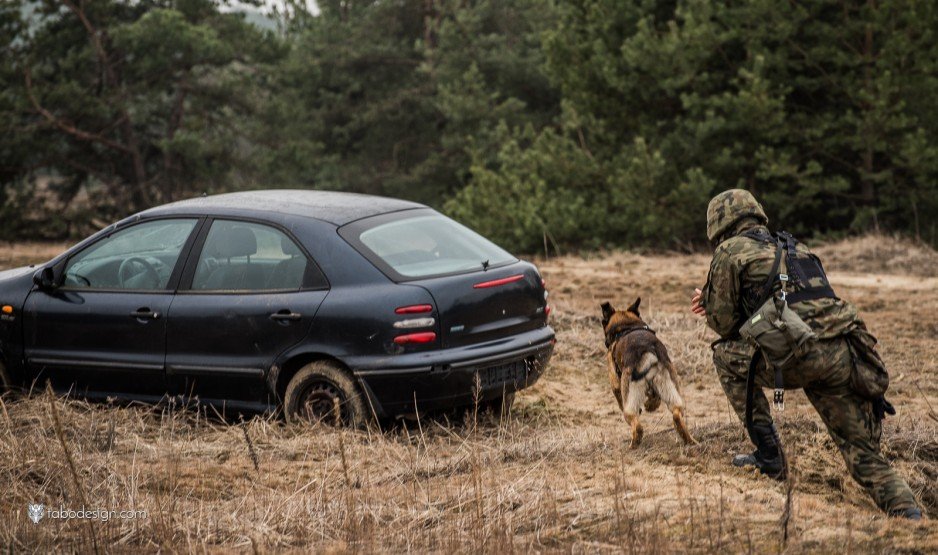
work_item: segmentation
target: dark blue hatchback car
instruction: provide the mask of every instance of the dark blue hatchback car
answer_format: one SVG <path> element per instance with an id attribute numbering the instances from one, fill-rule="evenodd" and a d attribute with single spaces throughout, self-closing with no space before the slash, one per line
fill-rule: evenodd
<path id="1" fill-rule="evenodd" d="M 496 408 L 509 404 L 515 391 L 533 384 L 544 370 L 555 344 L 544 283 L 534 266 L 515 257 L 469 229 L 423 205 L 380 197 L 316 191 L 270 190 L 203 197 L 152 208 L 107 227 L 44 265 L 0 272 L 0 377 L 8 387 L 50 382 L 56 390 L 93 398 L 107 397 L 151 401 L 172 397 L 240 410 L 283 410 L 288 420 L 341 420 L 347 424 L 481 403 Z"/>

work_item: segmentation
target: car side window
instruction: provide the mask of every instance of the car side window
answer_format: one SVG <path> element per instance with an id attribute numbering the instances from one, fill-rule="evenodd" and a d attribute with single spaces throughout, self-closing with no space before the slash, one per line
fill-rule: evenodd
<path id="1" fill-rule="evenodd" d="M 161 290 L 166 289 L 182 249 L 198 220 L 186 218 L 157 220 L 138 224 L 116 232 L 96 242 L 69 259 L 65 268 L 63 286 L 71 288 L 146 290 Z"/>
<path id="2" fill-rule="evenodd" d="M 264 224 L 227 220 L 214 220 L 199 257 L 191 289 L 205 291 L 230 291 L 299 290 L 303 284 L 309 261 L 295 242 L 280 230 Z"/>

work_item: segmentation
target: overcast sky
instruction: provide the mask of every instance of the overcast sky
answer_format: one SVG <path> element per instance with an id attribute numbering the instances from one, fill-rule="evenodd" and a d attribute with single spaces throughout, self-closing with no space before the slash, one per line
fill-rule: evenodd
<path id="1" fill-rule="evenodd" d="M 262 3 L 269 7 L 275 6 L 282 7 L 285 3 L 281 0 L 264 0 Z M 312 13 L 318 13 L 318 8 L 316 0 L 306 0 L 306 4 Z M 234 4 L 238 4 L 237 0 Z M 252 8 L 251 6 L 247 6 L 248 8 Z"/>

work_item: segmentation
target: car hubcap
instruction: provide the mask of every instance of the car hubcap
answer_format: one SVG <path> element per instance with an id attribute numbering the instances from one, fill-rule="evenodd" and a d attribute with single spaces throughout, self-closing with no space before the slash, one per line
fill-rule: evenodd
<path id="1" fill-rule="evenodd" d="M 321 422 L 329 424 L 336 424 L 336 402 L 338 405 L 338 416 L 340 424 L 348 424 L 348 410 L 345 397 L 337 387 L 327 381 L 317 381 L 308 386 L 299 399 L 299 413 L 305 418 L 313 422 Z"/>

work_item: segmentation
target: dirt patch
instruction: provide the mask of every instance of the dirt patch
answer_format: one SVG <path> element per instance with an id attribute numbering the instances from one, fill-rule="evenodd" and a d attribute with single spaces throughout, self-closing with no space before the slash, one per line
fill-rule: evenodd
<path id="1" fill-rule="evenodd" d="M 750 449 L 742 428 L 723 395 L 711 364 L 708 345 L 714 335 L 687 310 L 691 291 L 705 280 L 709 257 L 701 255 L 606 254 L 538 260 L 549 287 L 559 345 L 549 370 L 536 386 L 521 393 L 507 423 L 449 424 L 433 421 L 390 431 L 344 431 L 288 425 L 269 417 L 224 422 L 164 407 L 119 407 L 35 396 L 0 405 L 0 479 L 6 486 L 0 505 L 0 544 L 11 551 L 174 550 L 247 550 L 477 552 L 540 551 L 589 552 L 778 552 L 781 548 L 778 520 L 785 500 L 782 485 L 728 465 L 732 454 Z M 938 405 L 938 284 L 915 273 L 880 273 L 828 264 L 837 293 L 858 303 L 894 376 L 889 396 L 900 412 L 885 425 L 884 450 L 930 514 L 938 513 L 938 421 L 930 416 Z M 789 395 L 779 428 L 794 462 L 796 480 L 792 534 L 786 552 L 935 552 L 938 548 L 938 525 L 932 520 L 917 524 L 885 518 L 853 480 L 803 393 Z M 607 300 L 624 307 L 641 295 L 643 314 L 671 351 L 688 406 L 688 422 L 700 446 L 683 447 L 665 410 L 642 415 L 647 434 L 640 449 L 628 449 L 626 429 L 605 379 L 599 305 Z M 27 503 L 79 508 L 83 498 L 96 507 L 148 510 L 146 519 L 31 523 L 26 516 Z M 6 255 L 8 260 L 29 260 L 29 245 Z M 55 406 L 63 423 L 58 430 L 51 413 Z M 76 464 L 73 474 L 66 451 Z"/>

